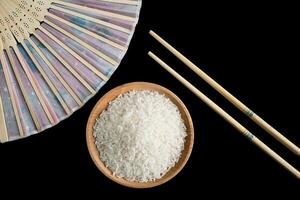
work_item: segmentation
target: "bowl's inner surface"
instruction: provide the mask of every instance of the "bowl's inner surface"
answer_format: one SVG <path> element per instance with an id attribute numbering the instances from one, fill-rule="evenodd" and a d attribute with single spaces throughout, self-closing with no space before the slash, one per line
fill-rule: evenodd
<path id="1" fill-rule="evenodd" d="M 180 99 L 173 93 L 167 89 L 161 86 L 155 84 L 142 82 L 136 82 L 122 85 L 112 90 L 102 97 L 98 102 L 92 112 L 88 121 L 87 130 L 87 142 L 89 151 L 92 158 L 94 162 L 100 171 L 106 176 L 112 180 L 120 184 L 128 187 L 139 188 L 147 188 L 157 186 L 164 183 L 168 181 L 178 174 L 184 166 L 188 160 L 190 156 L 192 150 L 194 139 L 194 130 L 192 120 L 190 115 L 187 109 Z M 99 152 L 95 144 L 95 139 L 93 135 L 93 127 L 96 122 L 96 120 L 103 111 L 108 107 L 109 103 L 115 99 L 121 94 L 125 93 L 133 90 L 153 90 L 165 95 L 167 97 L 176 105 L 181 114 L 181 116 L 185 124 L 187 131 L 187 135 L 184 149 L 179 160 L 174 167 L 169 170 L 162 178 L 154 181 L 144 183 L 136 182 L 131 182 L 124 179 L 113 176 L 111 172 L 100 159 Z"/>

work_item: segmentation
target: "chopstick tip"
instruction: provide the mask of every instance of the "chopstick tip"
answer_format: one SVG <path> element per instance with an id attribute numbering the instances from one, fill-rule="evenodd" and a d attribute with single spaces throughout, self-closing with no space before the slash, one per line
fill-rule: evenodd
<path id="1" fill-rule="evenodd" d="M 156 34 L 154 31 L 150 30 L 149 33 L 151 36 L 155 36 Z"/>
<path id="2" fill-rule="evenodd" d="M 150 56 L 154 54 L 150 51 L 148 51 L 148 55 Z"/>

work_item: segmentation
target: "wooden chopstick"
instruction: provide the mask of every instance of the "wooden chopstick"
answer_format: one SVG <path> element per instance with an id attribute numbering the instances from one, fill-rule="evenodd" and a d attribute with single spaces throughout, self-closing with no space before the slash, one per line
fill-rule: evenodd
<path id="1" fill-rule="evenodd" d="M 217 113 L 230 124 L 235 128 L 243 135 L 245 136 L 267 154 L 280 164 L 299 179 L 300 179 L 300 172 L 281 157 L 256 137 L 236 120 L 232 117 L 216 104 L 206 96 L 190 83 L 171 68 L 164 62 L 159 58 L 151 52 L 147 54 L 153 59 L 172 75 L 186 87 L 191 91 L 207 105 Z"/>
<path id="2" fill-rule="evenodd" d="M 230 93 L 214 80 L 210 77 L 203 71 L 199 68 L 173 47 L 153 31 L 151 31 L 148 33 L 152 36 L 167 49 L 179 59 L 212 87 L 217 91 L 225 98 L 229 101 L 241 111 L 267 132 L 278 141 L 291 151 L 297 155 L 300 156 L 300 148 L 298 147 L 279 132 L 260 117 L 256 114 L 244 104 Z"/>

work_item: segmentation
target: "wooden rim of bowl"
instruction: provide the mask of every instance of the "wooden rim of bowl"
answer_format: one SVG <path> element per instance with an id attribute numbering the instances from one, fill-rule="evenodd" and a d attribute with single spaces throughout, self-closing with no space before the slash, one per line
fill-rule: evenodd
<path id="1" fill-rule="evenodd" d="M 194 142 L 194 129 L 192 119 L 190 115 L 188 110 L 182 101 L 172 92 L 166 88 L 162 86 L 156 84 L 145 82 L 132 82 L 117 87 L 111 90 L 102 97 L 97 103 L 93 109 L 89 117 L 86 130 L 86 136 L 88 149 L 91 157 L 93 161 L 99 170 L 107 177 L 113 181 L 124 186 L 134 188 L 149 188 L 153 187 L 158 186 L 165 183 L 175 177 L 183 168 L 187 162 L 191 154 Z M 113 176 L 112 172 L 110 171 L 100 159 L 99 152 L 95 144 L 95 139 L 93 135 L 93 128 L 96 120 L 99 116 L 107 107 L 110 102 L 115 99 L 121 94 L 125 93 L 133 90 L 153 90 L 165 95 L 168 98 L 176 105 L 181 114 L 181 118 L 182 118 L 187 129 L 187 135 L 183 152 L 178 162 L 160 179 L 153 181 L 143 183 L 139 182 L 131 182 L 124 179 Z"/>

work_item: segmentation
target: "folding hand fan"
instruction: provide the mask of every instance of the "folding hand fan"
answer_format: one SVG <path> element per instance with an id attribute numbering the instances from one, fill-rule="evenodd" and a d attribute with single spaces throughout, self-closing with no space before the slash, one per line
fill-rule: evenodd
<path id="1" fill-rule="evenodd" d="M 139 15 L 141 0 L 0 0 L 0 126 L 0 141 L 5 142 L 25 137 L 42 131 L 56 124 L 67 117 L 79 108 L 102 87 L 118 66 L 126 51 L 134 31 Z"/>

